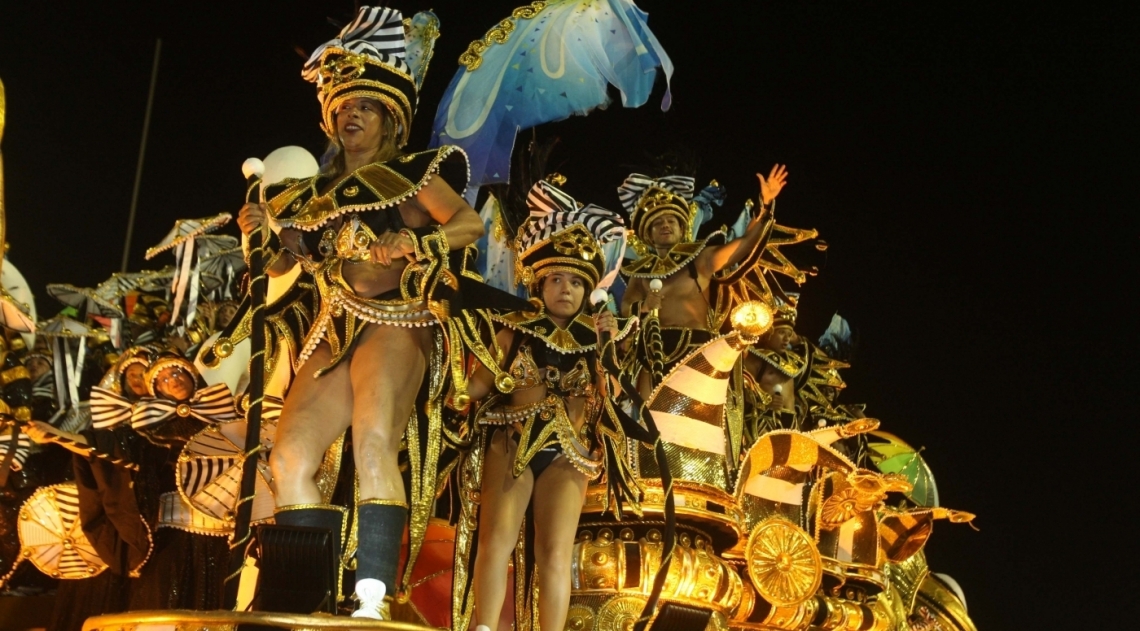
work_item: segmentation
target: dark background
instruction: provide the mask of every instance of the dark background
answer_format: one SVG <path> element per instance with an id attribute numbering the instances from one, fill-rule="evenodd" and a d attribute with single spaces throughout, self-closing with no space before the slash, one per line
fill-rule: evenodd
<path id="1" fill-rule="evenodd" d="M 659 112 L 661 87 L 641 110 L 611 109 L 541 129 L 564 140 L 556 164 L 578 198 L 617 208 L 615 187 L 647 154 L 685 145 L 702 157 L 699 184 L 713 178 L 728 186 L 733 211 L 757 191 L 754 174 L 778 161 L 789 165 L 789 184 L 778 204 L 782 224 L 818 228 L 830 246 L 820 274 L 804 287 L 800 332 L 816 336 L 837 308 L 853 322 L 861 342 L 845 400 L 866 402 L 885 428 L 920 446 L 937 475 L 944 505 L 977 513 L 980 531 L 941 522 L 927 550 L 933 568 L 959 580 L 980 629 L 1123 628 L 1137 619 L 1133 450 L 1136 333 L 1137 211 L 1130 178 L 1136 174 L 1138 43 L 1135 19 L 1122 9 L 911 6 L 884 3 L 690 2 L 643 0 L 652 28 L 676 64 L 673 111 Z M 6 3 L 0 11 L 0 74 L 8 89 L 8 123 L 3 144 L 10 255 L 36 290 L 42 317 L 56 309 L 42 289 L 50 281 L 92 286 L 119 268 L 155 40 L 163 37 L 163 52 L 130 268 L 143 267 L 142 252 L 168 232 L 175 219 L 238 211 L 243 188 L 241 161 L 286 144 L 302 144 L 318 154 L 323 145 L 314 90 L 301 80 L 296 45 L 310 50 L 336 33 L 325 17 L 348 18 L 354 5 L 341 2 L 162 3 L 161 9 L 99 3 Z M 425 145 L 435 104 L 455 70 L 458 53 L 522 1 L 434 2 L 443 27 L 410 146 Z"/>

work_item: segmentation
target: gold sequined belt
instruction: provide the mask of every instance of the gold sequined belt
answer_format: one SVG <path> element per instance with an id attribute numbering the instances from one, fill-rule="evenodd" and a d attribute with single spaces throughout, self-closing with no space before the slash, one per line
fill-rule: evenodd
<path id="1" fill-rule="evenodd" d="M 549 397 L 535 402 L 519 405 L 505 405 L 497 406 L 483 413 L 479 418 L 478 423 L 484 425 L 502 426 L 519 423 L 539 413 L 543 420 L 550 420 L 554 418 L 555 411 Z"/>

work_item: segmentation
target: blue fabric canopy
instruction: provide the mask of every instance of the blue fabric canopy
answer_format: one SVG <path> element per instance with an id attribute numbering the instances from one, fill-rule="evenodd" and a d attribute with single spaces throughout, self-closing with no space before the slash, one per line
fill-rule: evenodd
<path id="1" fill-rule="evenodd" d="M 536 13 L 522 8 L 470 47 L 461 60 L 465 62 L 452 81 L 436 112 L 431 147 L 452 143 L 464 149 L 470 158 L 472 198 L 480 186 L 508 181 L 511 153 L 518 131 L 608 106 L 607 84 L 619 89 L 624 107 L 641 107 L 649 98 L 659 66 L 669 82 L 673 69 L 670 59 L 647 26 L 647 14 L 628 0 L 555 0 Z M 667 87 L 661 109 L 668 110 L 671 98 Z"/>

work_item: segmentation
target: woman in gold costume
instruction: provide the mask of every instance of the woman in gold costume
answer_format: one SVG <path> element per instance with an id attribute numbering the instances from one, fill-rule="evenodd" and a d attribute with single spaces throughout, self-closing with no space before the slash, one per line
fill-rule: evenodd
<path id="1" fill-rule="evenodd" d="M 496 629 L 507 588 L 507 567 L 529 507 L 533 509 L 534 545 L 527 556 L 534 559 L 535 582 L 524 580 L 529 595 L 535 586 L 541 596 L 520 611 L 536 611 L 540 628 L 563 629 L 569 604 L 572 548 L 588 481 L 601 475 L 605 460 L 595 432 L 607 390 L 597 367 L 598 336 L 604 331 L 617 340 L 633 326 L 630 322 L 620 333 L 613 314 L 604 310 L 592 319 L 584 313 L 585 300 L 604 275 L 605 261 L 599 241 L 621 237 L 621 217 L 595 206 L 584 208 L 545 180 L 534 187 L 527 199 L 533 220 L 521 228 L 517 244 L 519 277 L 527 284 L 533 302 L 542 304 L 535 312 L 513 312 L 495 319 L 502 326 L 495 338 L 502 359 L 497 367 L 481 366 L 471 379 L 469 394 L 476 400 L 498 390 L 474 414 L 485 451 L 482 465 L 476 554 L 473 569 L 474 613 L 477 630 Z M 531 565 L 516 561 L 515 572 L 531 575 Z"/>
<path id="2" fill-rule="evenodd" d="M 326 450 L 351 426 L 359 487 L 355 617 L 388 619 L 388 602 L 395 593 L 400 543 L 410 509 L 396 458 L 428 366 L 433 344 L 432 326 L 448 316 L 448 298 L 458 287 L 457 277 L 448 270 L 449 253 L 473 243 L 484 233 L 479 216 L 460 196 L 467 184 L 466 156 L 454 146 L 404 155 L 418 90 L 438 25 L 434 15 L 423 13 L 409 21 L 409 33 L 416 28 L 429 48 L 406 36 L 402 14 L 389 8 L 364 7 L 337 38 L 317 49 L 305 67 L 304 77 L 317 83 L 329 146 L 322 172 L 315 177 L 267 188 L 265 205 L 245 205 L 238 218 L 246 234 L 260 226 L 267 215 L 279 224 L 281 249 L 267 269 L 270 275 L 280 275 L 299 263 L 313 276 L 320 291 L 321 309 L 299 352 L 300 367 L 285 400 L 270 461 L 276 487 L 276 523 L 282 525 L 321 527 L 340 535 L 344 517 L 339 507 L 324 505 L 314 478 Z"/>

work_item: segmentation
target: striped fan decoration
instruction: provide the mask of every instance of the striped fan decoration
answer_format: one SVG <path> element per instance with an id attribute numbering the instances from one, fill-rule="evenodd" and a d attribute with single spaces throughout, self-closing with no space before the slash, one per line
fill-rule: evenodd
<path id="1" fill-rule="evenodd" d="M 21 507 L 18 528 L 20 541 L 24 556 L 40 570 L 51 577 L 65 579 L 84 579 L 98 574 L 107 568 L 85 535 L 78 517 L 79 509 L 78 492 L 74 482 L 39 488 Z"/>
<path id="2" fill-rule="evenodd" d="M 601 245 L 622 238 L 625 232 L 624 220 L 618 213 L 592 204 L 583 206 L 563 191 L 546 181 L 538 181 L 528 194 L 527 201 L 530 212 L 530 220 L 524 224 L 520 230 L 518 248 L 520 252 L 525 252 L 571 225 L 582 224 L 592 233 Z"/>
<path id="3" fill-rule="evenodd" d="M 210 427 L 196 435 L 188 442 L 179 459 L 177 473 L 177 486 L 182 497 L 194 510 L 214 519 L 225 520 L 233 515 L 239 495 L 243 464 L 242 454 L 246 429 L 244 420 Z M 268 451 L 272 448 L 282 404 L 280 399 L 266 397 L 263 404 L 261 432 L 261 449 L 257 466 L 259 474 L 255 484 L 252 518 L 255 523 L 273 517 L 274 497 L 271 488 L 272 477 L 268 467 Z"/>
<path id="4" fill-rule="evenodd" d="M 307 81 L 322 85 L 323 78 L 320 72 L 322 56 L 328 48 L 338 48 L 357 54 L 366 55 L 376 59 L 381 63 L 392 67 L 401 72 L 409 73 L 409 69 L 404 60 L 406 52 L 405 29 L 401 12 L 387 7 L 365 7 L 361 8 L 354 21 L 344 27 L 337 37 L 319 46 L 312 54 L 303 67 L 302 76 Z"/>
<path id="5" fill-rule="evenodd" d="M 90 400 L 90 406 L 92 421 L 91 425 L 95 429 L 108 429 L 120 424 L 130 422 L 133 409 L 133 403 L 122 395 L 111 390 L 96 386 L 91 389 Z"/>
<path id="6" fill-rule="evenodd" d="M 645 190 L 653 186 L 658 187 L 683 197 L 686 201 L 690 201 L 693 197 L 695 189 L 695 179 L 691 177 L 672 175 L 659 178 L 654 178 L 638 173 L 633 173 L 628 176 L 621 186 L 617 189 L 621 205 L 628 213 L 632 213 Z"/>

